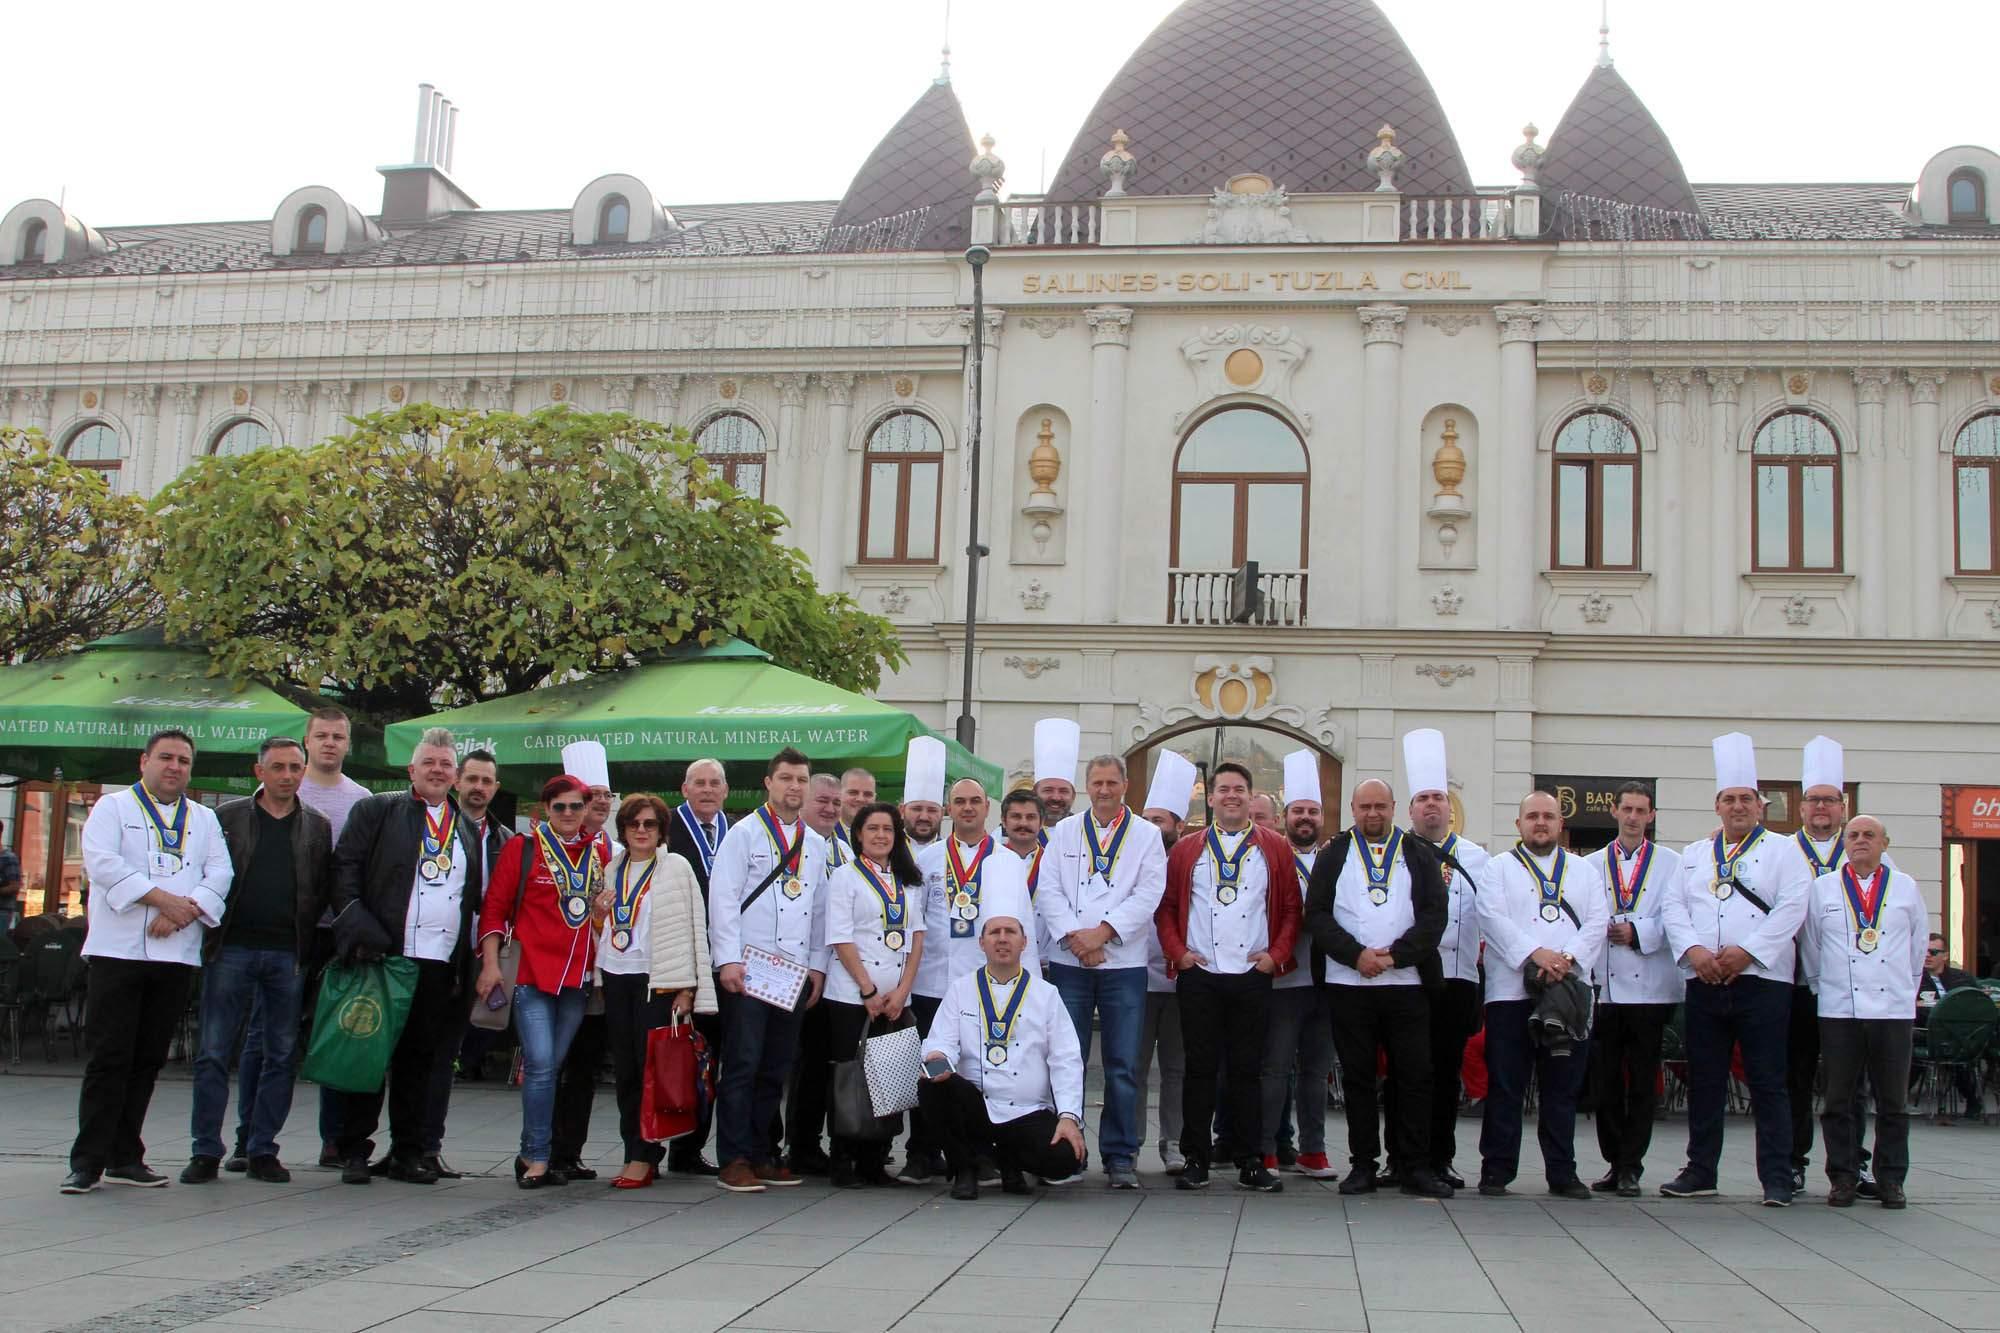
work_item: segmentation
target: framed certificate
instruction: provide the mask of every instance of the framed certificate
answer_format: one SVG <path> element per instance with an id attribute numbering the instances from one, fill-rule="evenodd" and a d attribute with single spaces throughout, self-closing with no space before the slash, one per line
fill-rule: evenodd
<path id="1" fill-rule="evenodd" d="M 808 979 L 808 967 L 782 954 L 764 950 L 755 946 L 745 945 L 743 949 L 744 979 L 745 994 L 787 1012 L 796 1008 L 801 993 Z"/>

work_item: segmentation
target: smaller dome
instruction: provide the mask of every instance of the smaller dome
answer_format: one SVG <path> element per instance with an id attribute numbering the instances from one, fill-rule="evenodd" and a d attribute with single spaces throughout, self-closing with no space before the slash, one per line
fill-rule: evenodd
<path id="1" fill-rule="evenodd" d="M 932 84 L 890 129 L 854 177 L 832 220 L 832 227 L 857 226 L 923 208 L 932 210 L 908 248 L 924 250 L 957 250 L 968 244 L 974 181 L 969 169 L 975 150 L 963 109 L 949 83 L 941 80 Z"/>
<path id="2" fill-rule="evenodd" d="M 1550 196 L 1568 193 L 1612 200 L 1625 204 L 1699 215 L 1701 208 L 1668 137 L 1627 82 L 1610 63 L 1594 67 L 1552 134 L 1538 172 L 1540 187 Z"/>

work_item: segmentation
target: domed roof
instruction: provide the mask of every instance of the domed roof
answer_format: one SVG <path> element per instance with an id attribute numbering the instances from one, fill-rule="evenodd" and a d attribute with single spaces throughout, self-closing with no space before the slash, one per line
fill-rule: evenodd
<path id="1" fill-rule="evenodd" d="M 1115 130 L 1125 129 L 1138 162 L 1129 193 L 1204 196 L 1236 173 L 1260 172 L 1293 192 L 1373 191 L 1378 180 L 1363 164 L 1381 125 L 1390 124 L 1411 160 L 1397 175 L 1398 187 L 1409 194 L 1470 194 L 1470 177 L 1440 102 L 1411 53 L 1373 0 L 1185 0 L 1141 43 L 1100 97 L 1049 186 L 1050 199 L 1075 200 L 1097 196 L 1105 185 L 1098 166 Z"/>
<path id="2" fill-rule="evenodd" d="M 960 250 L 968 243 L 970 215 L 976 184 L 969 170 L 975 151 L 966 117 L 950 84 L 941 80 L 931 85 L 890 129 L 854 177 L 833 218 L 832 227 L 864 224 L 927 206 L 932 211 L 910 248 Z"/>
<path id="3" fill-rule="evenodd" d="M 1538 171 L 1538 181 L 1546 194 L 1572 193 L 1672 211 L 1698 213 L 1702 210 L 1668 137 L 1632 89 L 1612 65 L 1602 62 L 1591 72 L 1557 126 Z"/>

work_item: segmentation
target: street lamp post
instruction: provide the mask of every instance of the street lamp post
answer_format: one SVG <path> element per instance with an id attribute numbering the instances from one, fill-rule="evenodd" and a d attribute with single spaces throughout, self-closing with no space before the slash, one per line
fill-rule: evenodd
<path id="1" fill-rule="evenodd" d="M 975 661 L 976 618 L 981 560 L 988 550 L 980 543 L 980 492 L 982 449 L 983 367 L 984 321 L 983 270 L 991 251 L 983 245 L 972 245 L 964 255 L 973 272 L 973 305 L 971 347 L 971 423 L 969 447 L 969 507 L 963 677 L 960 710 L 956 724 L 956 739 L 968 752 L 974 748 L 976 727 L 971 708 Z"/>

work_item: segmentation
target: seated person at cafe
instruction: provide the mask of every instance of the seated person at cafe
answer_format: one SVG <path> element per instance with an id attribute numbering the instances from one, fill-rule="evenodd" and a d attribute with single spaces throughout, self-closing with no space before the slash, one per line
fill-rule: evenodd
<path id="1" fill-rule="evenodd" d="M 1927 1026 L 1933 1008 L 1946 993 L 1958 988 L 1979 985 L 1972 974 L 1950 965 L 1945 937 L 1937 932 L 1929 935 L 1923 970 L 1918 986 L 1916 1020 L 1918 1027 Z M 1984 1117 L 1983 1100 L 1973 1067 L 1965 1065 L 1953 1066 L 1954 1080 L 1959 1094 L 1966 1106 L 1966 1117 L 1975 1121 Z M 1913 1080 L 1919 1070 L 1913 1069 Z"/>

